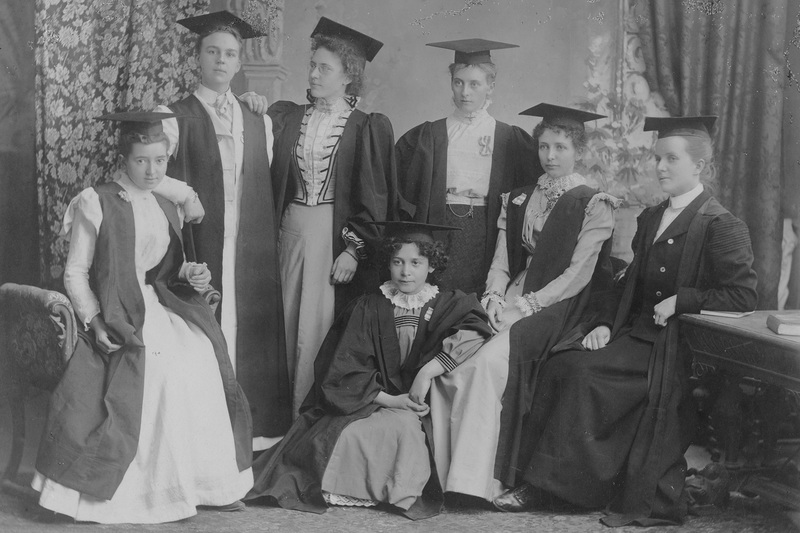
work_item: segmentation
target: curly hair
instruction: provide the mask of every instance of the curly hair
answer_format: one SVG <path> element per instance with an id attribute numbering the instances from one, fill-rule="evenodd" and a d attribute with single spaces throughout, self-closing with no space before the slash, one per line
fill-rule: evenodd
<path id="1" fill-rule="evenodd" d="M 420 255 L 427 258 L 429 262 L 429 266 L 434 269 L 433 273 L 429 274 L 428 281 L 436 282 L 440 274 L 446 270 L 448 261 L 446 250 L 444 243 L 440 241 L 429 242 L 412 240 L 400 237 L 390 237 L 383 240 L 377 256 L 378 264 L 379 268 L 388 270 L 392 257 L 401 249 L 404 244 L 415 244 L 419 251 Z"/>
<path id="2" fill-rule="evenodd" d="M 134 144 L 151 144 L 163 142 L 169 152 L 170 144 L 167 134 L 163 131 L 154 135 L 145 135 L 134 132 L 129 132 L 120 134 L 118 146 L 118 151 L 123 157 L 127 157 L 131 152 Z"/>
<path id="3" fill-rule="evenodd" d="M 202 50 L 202 44 L 205 38 L 215 33 L 222 32 L 232 34 L 239 44 L 239 52 L 241 52 L 243 45 L 243 40 L 239 31 L 235 27 L 228 25 L 217 25 L 208 30 L 203 32 L 197 39 L 195 46 L 195 53 L 199 56 Z"/>
<path id="4" fill-rule="evenodd" d="M 338 56 L 343 66 L 344 72 L 351 80 L 345 90 L 346 94 L 356 96 L 360 96 L 363 90 L 364 84 L 364 72 L 366 61 L 364 51 L 356 44 L 348 40 L 334 36 L 319 34 L 312 36 L 312 44 L 311 48 L 312 54 L 319 48 L 323 48 Z"/>
<path id="5" fill-rule="evenodd" d="M 491 62 L 484 62 L 475 64 L 453 63 L 449 65 L 448 69 L 452 80 L 455 74 L 461 70 L 468 67 L 477 67 L 485 73 L 487 83 L 491 84 L 491 83 L 495 82 L 497 74 L 497 66 Z"/>
<path id="6" fill-rule="evenodd" d="M 554 120 L 543 119 L 533 130 L 532 135 L 537 144 L 541 135 L 543 134 L 545 130 L 550 130 L 557 133 L 562 133 L 571 140 L 576 151 L 580 151 L 586 148 L 587 144 L 587 137 L 584 125 L 577 125 L 573 123 L 560 121 L 558 119 Z"/>

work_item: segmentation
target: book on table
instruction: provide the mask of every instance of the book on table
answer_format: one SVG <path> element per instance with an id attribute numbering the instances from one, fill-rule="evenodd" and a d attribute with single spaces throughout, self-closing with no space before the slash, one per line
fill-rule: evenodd
<path id="1" fill-rule="evenodd" d="M 727 311 L 705 310 L 701 310 L 700 313 L 701 315 L 722 317 L 731 318 L 739 318 L 753 314 L 754 311 L 737 312 L 733 311 Z"/>
<path id="2" fill-rule="evenodd" d="M 769 314 L 766 322 L 769 329 L 778 334 L 783 335 L 789 335 L 800 336 L 800 312 L 791 312 L 787 313 L 783 313 Z"/>

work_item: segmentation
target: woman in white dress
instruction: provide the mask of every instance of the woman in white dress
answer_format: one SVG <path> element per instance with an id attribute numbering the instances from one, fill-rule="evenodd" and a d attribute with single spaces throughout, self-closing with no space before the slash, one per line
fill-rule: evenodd
<path id="1" fill-rule="evenodd" d="M 70 248 L 65 271 L 65 286 L 84 329 L 66 371 L 52 397 L 32 485 L 40 494 L 39 505 L 79 520 L 103 523 L 156 523 L 180 520 L 196 514 L 196 506 L 205 505 L 233 511 L 244 507 L 239 500 L 252 487 L 250 417 L 246 400 L 234 377 L 222 333 L 200 292 L 206 290 L 211 275 L 205 265 L 184 262 L 179 218 L 176 206 L 151 192 L 166 172 L 168 142 L 161 129 L 160 119 L 175 116 L 162 113 L 123 113 L 100 118 L 124 121 L 120 144 L 120 168 L 112 182 L 85 189 L 70 203 L 64 218 L 64 233 L 70 236 Z"/>

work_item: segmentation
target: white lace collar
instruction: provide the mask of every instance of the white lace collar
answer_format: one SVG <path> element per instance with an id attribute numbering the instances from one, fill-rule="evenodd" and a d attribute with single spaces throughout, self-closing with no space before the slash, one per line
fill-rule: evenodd
<path id="1" fill-rule="evenodd" d="M 438 295 L 439 291 L 438 287 L 427 283 L 424 284 L 420 291 L 414 294 L 408 294 L 401 292 L 391 280 L 381 284 L 380 289 L 384 296 L 394 305 L 403 309 L 409 310 L 420 309 L 433 298 Z"/>
<path id="2" fill-rule="evenodd" d="M 322 98 L 313 98 L 312 102 L 315 109 L 321 113 L 330 114 L 340 114 L 352 111 L 356 106 L 360 100 L 360 97 L 349 95 L 344 95 L 346 96 L 334 98 L 331 102 Z"/>

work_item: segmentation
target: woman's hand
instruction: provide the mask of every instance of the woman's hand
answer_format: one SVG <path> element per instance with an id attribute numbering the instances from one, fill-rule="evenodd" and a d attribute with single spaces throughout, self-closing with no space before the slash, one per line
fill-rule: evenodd
<path id="1" fill-rule="evenodd" d="M 431 408 L 424 402 L 418 403 L 411 399 L 409 394 L 402 394 L 398 396 L 394 396 L 397 400 L 396 408 L 408 410 L 414 412 L 417 416 L 421 418 L 427 415 Z M 428 381 L 428 386 L 430 385 L 430 381 Z"/>
<path id="2" fill-rule="evenodd" d="M 205 263 L 199 264 L 194 263 L 187 269 L 187 280 L 190 284 L 197 292 L 202 293 L 208 289 L 212 277 L 210 271 Z"/>
<path id="3" fill-rule="evenodd" d="M 515 305 L 507 305 L 503 311 L 497 325 L 493 324 L 491 325 L 499 332 L 509 329 L 512 325 L 524 317 L 522 311 Z"/>
<path id="4" fill-rule="evenodd" d="M 501 324 L 500 324 L 504 309 L 504 306 L 499 302 L 494 300 L 488 301 L 487 312 L 490 324 L 495 330 L 500 331 Z"/>
<path id="5" fill-rule="evenodd" d="M 205 215 L 205 210 L 197 194 L 193 194 L 183 203 L 184 221 L 188 223 L 200 223 L 203 219 Z"/>
<path id="6" fill-rule="evenodd" d="M 606 346 L 610 339 L 611 335 L 610 329 L 606 325 L 602 325 L 595 328 L 585 336 L 582 342 L 583 347 L 589 350 L 597 350 Z"/>
<path id="7" fill-rule="evenodd" d="M 419 417 L 423 417 L 429 413 L 429 406 L 424 403 L 419 404 L 410 399 L 409 394 L 403 394 L 395 396 L 381 391 L 378 394 L 374 402 L 381 406 L 387 408 L 402 409 L 415 412 Z"/>
<path id="8" fill-rule="evenodd" d="M 107 326 L 102 317 L 99 314 L 92 318 L 89 325 L 95 335 L 96 344 L 104 353 L 109 354 L 118 350 L 123 346 L 123 345 L 115 343 L 108 330 Z"/>
<path id="9" fill-rule="evenodd" d="M 676 314 L 676 307 L 677 295 L 674 295 L 658 303 L 654 308 L 654 320 L 656 325 L 661 326 L 666 326 L 668 319 Z"/>
<path id="10" fill-rule="evenodd" d="M 350 250 L 350 245 L 346 250 L 339 254 L 332 266 L 330 274 L 331 280 L 331 284 L 346 284 L 351 282 L 358 267 L 358 262 L 355 255 L 355 250 Z"/>
<path id="11" fill-rule="evenodd" d="M 262 115 L 266 114 L 269 106 L 268 98 L 251 91 L 243 94 L 239 98 L 246 103 L 252 112 L 258 115 Z"/>

